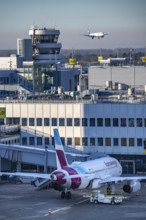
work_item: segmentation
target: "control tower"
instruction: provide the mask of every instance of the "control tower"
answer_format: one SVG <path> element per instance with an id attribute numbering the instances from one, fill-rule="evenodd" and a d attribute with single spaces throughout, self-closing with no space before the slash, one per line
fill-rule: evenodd
<path id="1" fill-rule="evenodd" d="M 29 34 L 32 40 L 32 50 L 33 60 L 40 63 L 45 63 L 53 65 L 59 63 L 61 63 L 63 60 L 63 56 L 59 54 L 62 46 L 61 43 L 58 43 L 58 39 L 60 34 L 60 31 L 55 29 L 49 29 L 45 28 L 39 29 L 40 28 L 33 27 L 30 31 L 29 29 Z"/>
<path id="2" fill-rule="evenodd" d="M 53 71 L 57 71 L 57 65 L 58 65 L 63 62 L 63 55 L 60 54 L 61 47 L 62 47 L 61 43 L 58 43 L 58 39 L 60 34 L 60 31 L 55 29 L 39 28 L 37 27 L 33 27 L 29 30 L 29 34 L 31 38 L 32 44 L 32 49 L 33 69 L 33 91 L 42 92 L 45 90 L 49 90 L 53 84 Z"/>

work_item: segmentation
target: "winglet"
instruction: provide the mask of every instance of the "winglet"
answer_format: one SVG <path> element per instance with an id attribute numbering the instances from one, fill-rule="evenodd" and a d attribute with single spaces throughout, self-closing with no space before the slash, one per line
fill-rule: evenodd
<path id="1" fill-rule="evenodd" d="M 68 166 L 68 164 L 64 150 L 61 139 L 59 134 L 58 129 L 54 129 L 54 137 L 55 145 L 56 155 L 57 169 L 61 169 L 66 166 Z"/>

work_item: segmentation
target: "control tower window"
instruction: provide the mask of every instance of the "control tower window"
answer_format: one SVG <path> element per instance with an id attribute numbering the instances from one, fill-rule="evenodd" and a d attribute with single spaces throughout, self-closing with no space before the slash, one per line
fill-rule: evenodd
<path id="1" fill-rule="evenodd" d="M 38 35 L 36 36 L 35 37 L 35 42 L 38 43 L 57 43 L 58 39 L 58 35 Z"/>

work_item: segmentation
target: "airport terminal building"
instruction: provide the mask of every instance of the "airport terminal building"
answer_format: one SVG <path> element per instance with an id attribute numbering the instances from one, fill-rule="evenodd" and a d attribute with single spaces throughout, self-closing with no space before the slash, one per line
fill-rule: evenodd
<path id="1" fill-rule="evenodd" d="M 135 159 L 139 164 L 139 166 L 146 162 L 146 156 L 145 155 L 146 151 L 145 147 L 146 137 L 146 102 L 137 100 L 133 101 L 116 101 L 116 102 L 109 100 L 104 101 L 96 100 L 98 101 L 88 100 L 51 100 L 47 101 L 41 100 L 29 101 L 18 101 L 0 102 L 0 108 L 6 110 L 6 117 L 2 119 L 5 124 L 14 125 L 19 124 L 21 128 L 20 137 L 20 144 L 27 146 L 39 147 L 50 146 L 54 145 L 53 128 L 58 128 L 64 145 L 72 146 L 83 151 L 83 152 L 91 154 L 91 153 L 102 152 L 108 154 L 117 156 L 121 160 L 127 163 L 129 160 L 129 166 L 135 167 Z M 6 141 L 2 143 L 6 143 Z"/>
<path id="2" fill-rule="evenodd" d="M 12 79 L 12 73 L 0 72 L 0 124 L 0 128 L 5 125 L 18 127 L 19 133 L 16 138 L 1 138 L 0 143 L 9 145 L 19 144 L 23 146 L 43 148 L 46 146 L 50 147 L 54 146 L 53 129 L 58 128 L 64 145 L 72 146 L 77 149 L 89 154 L 94 154 L 97 152 L 101 152 L 115 156 L 121 161 L 125 173 L 146 172 L 146 68 L 143 66 L 139 67 L 131 66 L 106 67 L 96 66 L 89 66 L 88 73 L 84 73 L 81 66 L 74 64 L 66 66 L 63 62 L 63 56 L 60 54 L 61 44 L 57 43 L 60 31 L 45 28 L 41 29 L 35 28 L 29 32 L 31 38 L 31 42 L 26 40 L 19 39 L 19 55 L 24 58 L 26 54 L 22 53 L 24 46 L 33 45 L 31 52 L 33 61 L 24 59 L 23 68 L 16 71 Z M 14 92 L 16 96 L 11 98 L 3 96 L 11 89 L 11 80 L 15 87 Z M 17 94 L 20 88 L 21 86 L 21 94 Z M 31 85 L 31 90 L 29 90 L 27 85 Z M 22 88 L 24 89 L 22 94 Z"/>

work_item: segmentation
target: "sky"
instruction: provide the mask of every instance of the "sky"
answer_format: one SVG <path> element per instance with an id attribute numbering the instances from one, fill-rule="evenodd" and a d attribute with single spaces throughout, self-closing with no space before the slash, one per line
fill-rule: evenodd
<path id="1" fill-rule="evenodd" d="M 17 38 L 29 38 L 28 32 L 31 26 L 35 25 L 42 29 L 43 27 L 50 28 L 55 28 L 60 30 L 60 35 L 59 40 L 62 44 L 62 49 L 94 49 L 105 48 L 109 49 L 120 48 L 146 48 L 146 0 L 24 0 L 0 0 L 0 49 L 16 49 L 17 45 Z M 93 39 L 83 36 L 87 31 L 88 28 L 92 32 L 101 32 L 110 33 L 100 40 L 96 38 Z"/>

